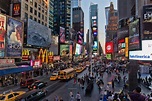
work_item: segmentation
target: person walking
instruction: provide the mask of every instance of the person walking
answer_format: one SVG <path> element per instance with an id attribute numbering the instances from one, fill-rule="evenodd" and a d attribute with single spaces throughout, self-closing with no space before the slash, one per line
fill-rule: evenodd
<path id="1" fill-rule="evenodd" d="M 70 101 L 75 101 L 73 94 L 70 99 Z"/>
<path id="2" fill-rule="evenodd" d="M 79 92 L 77 92 L 76 97 L 76 101 L 81 101 L 81 96 Z"/>

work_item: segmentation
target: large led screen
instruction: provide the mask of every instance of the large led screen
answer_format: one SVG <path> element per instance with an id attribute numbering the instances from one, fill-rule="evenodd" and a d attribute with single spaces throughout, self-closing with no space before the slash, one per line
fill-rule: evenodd
<path id="1" fill-rule="evenodd" d="M 140 23 L 139 19 L 134 19 L 129 25 L 129 50 L 139 50 L 141 48 L 140 45 L 140 36 L 139 25 L 139 21 Z"/>
<path id="2" fill-rule="evenodd" d="M 27 44 L 37 46 L 45 47 L 49 47 L 51 43 L 51 30 L 45 26 L 38 23 L 30 19 L 28 19 L 28 23 L 27 38 Z"/>
<path id="3" fill-rule="evenodd" d="M 98 47 L 98 42 L 96 41 L 94 41 L 93 47 L 93 51 L 97 51 Z"/>
<path id="4" fill-rule="evenodd" d="M 150 60 L 151 62 L 152 58 L 152 40 L 143 40 L 142 43 L 142 50 L 138 51 L 129 51 L 129 59 L 132 60 Z"/>
<path id="5" fill-rule="evenodd" d="M 152 5 L 145 5 L 147 6 L 143 6 L 143 38 L 146 39 L 152 39 L 152 27 L 151 29 L 152 23 L 152 16 L 151 18 L 152 11 Z"/>
<path id="6" fill-rule="evenodd" d="M 8 17 L 7 25 L 7 29 L 6 44 L 6 57 L 14 57 L 12 58 L 17 57 L 21 57 L 22 55 L 22 48 L 23 32 L 23 23 L 21 21 L 14 19 L 10 17 Z"/>
<path id="7" fill-rule="evenodd" d="M 60 43 L 65 43 L 65 28 L 61 27 L 60 28 Z"/>
<path id="8" fill-rule="evenodd" d="M 5 41 L 6 27 L 6 16 L 0 14 L 0 57 L 4 57 L 5 49 Z"/>
<path id="9" fill-rule="evenodd" d="M 76 55 L 80 55 L 81 54 L 82 46 L 80 44 L 76 44 L 75 56 Z"/>
<path id="10" fill-rule="evenodd" d="M 65 45 L 60 45 L 60 56 L 69 56 L 70 53 L 69 48 L 70 50 L 70 45 L 63 44 Z"/>

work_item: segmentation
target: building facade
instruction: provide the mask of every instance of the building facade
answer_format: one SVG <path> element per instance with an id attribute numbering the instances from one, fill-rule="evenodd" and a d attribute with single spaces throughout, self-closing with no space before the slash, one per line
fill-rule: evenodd
<path id="1" fill-rule="evenodd" d="M 73 24 L 73 28 L 77 33 L 79 31 L 84 34 L 84 13 L 81 7 L 75 7 L 77 8 L 73 8 L 73 14 L 72 18 L 74 19 L 72 23 Z"/>
<path id="2" fill-rule="evenodd" d="M 81 7 L 81 0 L 71 0 L 71 7 L 73 8 L 77 7 Z"/>
<path id="3" fill-rule="evenodd" d="M 11 4 L 10 0 L 0 0 L 0 13 L 2 13 L 8 15 L 10 14 L 10 4 Z"/>
<path id="4" fill-rule="evenodd" d="M 70 24 L 71 7 L 71 0 L 55 0 L 54 3 L 54 16 L 53 21 L 54 19 L 53 26 L 53 34 L 58 35 L 59 35 L 60 27 L 66 28 L 65 29 L 65 36 L 67 40 L 70 38 L 69 32 Z"/>
<path id="5" fill-rule="evenodd" d="M 92 48 L 93 52 L 93 53 L 97 53 L 98 51 L 98 33 L 99 35 L 98 30 L 98 4 L 91 4 L 90 7 L 89 11 L 90 15 L 89 13 L 90 19 L 90 35 L 91 33 L 90 37 L 93 36 L 92 42 L 93 48 L 92 46 L 93 50 Z"/>
<path id="6" fill-rule="evenodd" d="M 54 9 L 53 11 L 54 7 L 54 0 L 49 0 L 49 27 L 53 32 L 53 15 Z"/>

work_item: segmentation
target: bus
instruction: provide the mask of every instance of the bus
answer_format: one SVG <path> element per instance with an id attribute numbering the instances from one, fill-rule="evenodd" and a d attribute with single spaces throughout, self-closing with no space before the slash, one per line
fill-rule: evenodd
<path id="1" fill-rule="evenodd" d="M 58 78 L 60 80 L 68 80 L 74 77 L 76 72 L 74 68 L 66 68 L 68 69 L 61 70 L 59 71 Z"/>

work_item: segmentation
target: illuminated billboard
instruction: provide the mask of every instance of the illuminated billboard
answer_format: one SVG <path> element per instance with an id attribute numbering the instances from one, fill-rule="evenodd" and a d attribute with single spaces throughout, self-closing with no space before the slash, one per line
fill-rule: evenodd
<path id="1" fill-rule="evenodd" d="M 132 50 L 137 50 L 141 49 L 140 36 L 140 28 L 139 24 L 140 26 L 140 22 L 139 18 L 132 18 L 134 19 L 130 22 L 129 27 L 129 48 L 130 52 Z"/>
<path id="2" fill-rule="evenodd" d="M 129 51 L 129 59 L 132 60 L 150 60 L 151 62 L 152 58 L 152 40 L 142 40 L 142 50 L 136 51 Z M 148 50 L 148 51 L 147 52 L 147 50 Z"/>
<path id="3" fill-rule="evenodd" d="M 5 51 L 5 42 L 6 28 L 6 16 L 5 16 L 1 14 L 0 15 L 0 57 L 4 57 L 5 53 L 4 55 Z"/>
<path id="4" fill-rule="evenodd" d="M 81 54 L 82 46 L 80 44 L 76 44 L 75 56 L 76 55 L 80 55 Z"/>
<path id="5" fill-rule="evenodd" d="M 60 43 L 65 43 L 65 28 L 61 27 L 60 28 L 60 35 L 59 33 L 60 37 Z"/>
<path id="6" fill-rule="evenodd" d="M 60 45 L 60 56 L 69 56 L 70 53 L 69 48 L 70 50 L 70 45 L 62 44 L 64 45 Z"/>
<path id="7" fill-rule="evenodd" d="M 45 26 L 38 23 L 30 19 L 28 19 L 28 23 L 27 36 L 27 44 L 30 45 L 38 46 L 45 47 L 50 47 L 51 41 L 51 30 Z"/>
<path id="8" fill-rule="evenodd" d="M 93 47 L 93 51 L 97 51 L 98 47 L 98 42 L 96 41 L 94 41 Z"/>

